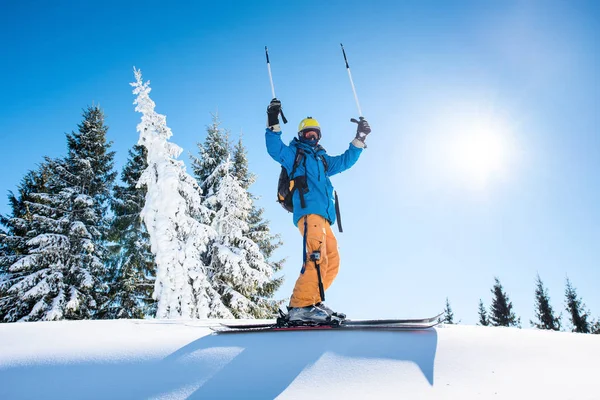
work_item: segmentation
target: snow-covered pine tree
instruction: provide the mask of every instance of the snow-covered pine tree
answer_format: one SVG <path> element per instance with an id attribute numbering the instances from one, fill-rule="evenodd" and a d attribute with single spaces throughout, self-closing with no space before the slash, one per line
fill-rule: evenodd
<path id="1" fill-rule="evenodd" d="M 33 202 L 32 193 L 47 193 L 47 183 L 48 169 L 47 164 L 42 164 L 35 170 L 29 171 L 22 179 L 18 189 L 18 193 L 9 192 L 9 202 L 12 213 L 8 216 L 0 215 L 0 224 L 7 228 L 0 231 L 0 322 L 12 320 L 8 314 L 20 314 L 14 309 L 22 301 L 19 297 L 20 291 L 12 285 L 21 273 L 11 268 L 16 262 L 27 255 L 28 250 L 27 241 L 37 235 L 32 223 L 33 216 L 27 203 Z"/>
<path id="2" fill-rule="evenodd" d="M 234 177 L 238 180 L 242 188 L 248 191 L 250 187 L 256 180 L 256 176 L 249 171 L 249 166 L 247 157 L 247 153 L 242 139 L 241 133 L 238 141 L 233 150 L 232 163 L 232 173 Z M 255 197 L 250 193 L 250 196 L 254 201 Z"/>
<path id="3" fill-rule="evenodd" d="M 75 319 L 93 318 L 97 316 L 99 306 L 105 302 L 107 288 L 104 282 L 106 275 L 105 265 L 107 253 L 104 243 L 108 225 L 106 212 L 114 179 L 113 164 L 114 153 L 109 151 L 111 144 L 106 141 L 106 130 L 103 112 L 95 105 L 84 110 L 83 119 L 78 131 L 67 134 L 68 154 L 64 159 L 45 159 L 48 170 L 47 193 L 30 193 L 31 201 L 26 202 L 30 215 L 31 238 L 27 239 L 25 253 L 9 267 L 15 275 L 8 290 L 20 299 L 7 314 L 5 319 L 12 321 Z"/>
<path id="4" fill-rule="evenodd" d="M 249 229 L 247 221 L 252 205 L 248 192 L 241 186 L 239 181 L 233 176 L 231 163 L 228 161 L 219 167 L 207 181 L 211 185 L 212 179 L 221 176 L 216 193 L 207 200 L 217 210 L 212 225 L 217 233 L 216 239 L 212 244 L 211 263 L 210 267 L 212 284 L 220 295 L 229 312 L 214 317 L 226 318 L 232 316 L 236 318 L 265 318 L 270 317 L 276 312 L 275 303 L 259 295 L 259 290 L 269 284 L 272 273 L 272 266 L 268 264 L 261 252 L 259 246 L 247 237 Z"/>
<path id="5" fill-rule="evenodd" d="M 271 299 L 282 282 L 283 278 L 273 278 L 274 273 L 280 269 L 283 261 L 272 263 L 268 260 L 272 252 L 278 245 L 277 237 L 271 235 L 266 222 L 261 219 L 262 211 L 254 206 L 252 196 L 247 190 L 254 181 L 254 177 L 249 171 L 245 149 L 241 137 L 234 150 L 233 161 L 220 164 L 205 181 L 207 187 L 213 187 L 216 193 L 208 199 L 209 206 L 216 212 L 213 226 L 219 235 L 213 245 L 211 265 L 213 283 L 233 316 L 237 318 L 267 318 L 275 314 L 282 302 Z"/>
<path id="6" fill-rule="evenodd" d="M 142 173 L 147 167 L 147 151 L 145 147 L 136 144 L 129 152 L 129 159 L 120 176 L 125 186 L 115 185 L 114 196 L 111 206 L 114 216 L 112 223 L 109 237 L 112 243 L 111 272 L 109 300 L 104 308 L 105 318 L 143 318 L 147 316 L 153 317 L 156 313 L 156 302 L 152 297 L 156 272 L 156 268 L 153 255 L 150 248 L 150 238 L 140 216 L 144 203 L 147 190 L 146 185 L 136 186 Z"/>
<path id="7" fill-rule="evenodd" d="M 486 309 L 481 299 L 480 298 L 478 312 L 479 318 L 478 325 L 485 326 L 489 326 L 490 322 L 487 313 Z"/>
<path id="8" fill-rule="evenodd" d="M 446 303 L 444 311 L 444 317 L 443 322 L 447 324 L 454 324 L 454 315 L 450 305 L 448 297 L 446 299 Z"/>
<path id="9" fill-rule="evenodd" d="M 559 331 L 561 326 L 560 317 L 555 317 L 554 312 L 550 303 L 550 299 L 546 289 L 543 284 L 543 283 L 538 273 L 536 280 L 535 301 L 535 315 L 538 321 L 530 321 L 531 325 L 539 329 L 542 329 Z"/>
<path id="10" fill-rule="evenodd" d="M 212 114 L 212 124 L 206 127 L 207 135 L 205 141 L 197 144 L 198 150 L 198 157 L 191 156 L 192 168 L 195 177 L 202 190 L 202 194 L 206 197 L 210 197 L 216 192 L 215 188 L 218 184 L 223 175 L 218 176 L 219 179 L 213 175 L 218 168 L 221 172 L 220 166 L 228 160 L 230 153 L 229 131 L 221 128 L 221 122 L 217 114 Z M 208 178 L 212 176 L 212 179 L 208 183 Z"/>
<path id="11" fill-rule="evenodd" d="M 566 301 L 566 309 L 570 317 L 570 321 L 572 325 L 572 331 L 582 333 L 590 333 L 590 324 L 588 320 L 588 312 L 585 311 L 585 306 L 577 294 L 576 290 L 567 277 L 565 293 Z"/>
<path id="12" fill-rule="evenodd" d="M 257 198 L 248 192 L 252 202 L 252 206 L 248 219 L 249 230 L 247 236 L 251 241 L 257 244 L 264 259 L 271 265 L 272 269 L 271 277 L 269 282 L 259 289 L 258 295 L 267 298 L 272 298 L 284 281 L 284 276 L 274 277 L 274 274 L 280 271 L 283 267 L 285 260 L 272 261 L 271 258 L 274 251 L 282 245 L 280 235 L 273 235 L 270 230 L 269 221 L 263 218 L 264 209 L 257 207 L 255 201 Z M 250 186 L 255 182 L 255 176 L 249 170 L 246 150 L 240 137 L 233 153 L 233 174 L 238 180 L 243 188 L 248 191 Z M 282 300 L 271 303 L 268 312 L 279 308 L 283 302 Z"/>
<path id="13" fill-rule="evenodd" d="M 233 152 L 233 161 L 230 161 L 232 151 L 229 136 L 229 131 L 222 128 L 218 115 L 212 114 L 212 124 L 207 127 L 207 135 L 204 143 L 198 143 L 198 157 L 191 157 L 194 174 L 205 195 L 207 207 L 214 212 L 212 225 L 219 235 L 211 244 L 208 256 L 211 274 L 210 279 L 213 287 L 218 291 L 229 312 L 210 315 L 221 318 L 259 318 L 272 316 L 280 306 L 281 301 L 270 300 L 282 282 L 283 278 L 273 278 L 273 273 L 281 268 L 283 261 L 271 263 L 268 259 L 273 251 L 279 244 L 278 237 L 270 235 L 268 224 L 262 220 L 262 210 L 255 207 L 253 202 L 254 198 L 247 190 L 256 178 L 249 172 L 245 149 L 240 138 Z"/>
<path id="14" fill-rule="evenodd" d="M 516 317 L 513 311 L 513 306 L 503 289 L 499 279 L 495 276 L 495 283 L 491 291 L 494 296 L 492 302 L 490 309 L 489 316 L 490 325 L 495 326 L 513 326 L 520 327 L 520 319 Z"/>
<path id="15" fill-rule="evenodd" d="M 146 147 L 148 168 L 144 169 L 138 185 L 148 187 L 145 202 L 141 215 L 148 231 L 157 269 L 155 287 L 153 297 L 158 301 L 156 317 L 161 318 L 204 318 L 227 311 L 209 282 L 207 275 L 207 267 L 203 261 L 209 240 L 215 235 L 214 230 L 207 224 L 210 219 L 210 211 L 203 204 L 198 185 L 193 177 L 187 173 L 183 162 L 176 158 L 183 152 L 180 147 L 168 141 L 172 134 L 166 123 L 166 117 L 155 112 L 155 104 L 149 96 L 151 90 L 148 82 L 143 83 L 141 71 L 134 68 L 136 81 L 132 85 L 134 90 L 136 110 L 143 115 L 137 127 L 140 137 L 138 144 Z"/>

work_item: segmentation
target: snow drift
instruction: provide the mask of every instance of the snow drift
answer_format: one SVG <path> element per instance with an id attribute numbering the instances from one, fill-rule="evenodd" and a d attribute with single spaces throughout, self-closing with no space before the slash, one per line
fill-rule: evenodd
<path id="1" fill-rule="evenodd" d="M 541 398 L 590 400 L 600 398 L 596 381 L 599 371 L 597 361 L 600 351 L 600 336 L 557 332 L 464 326 L 444 326 L 427 331 L 402 332 L 368 331 L 271 332 L 225 335 L 216 335 L 207 327 L 219 321 L 200 321 L 115 320 L 111 321 L 71 321 L 0 324 L 0 399 L 249 399 L 296 398 L 333 399 L 338 398 L 405 399 L 498 399 Z"/>

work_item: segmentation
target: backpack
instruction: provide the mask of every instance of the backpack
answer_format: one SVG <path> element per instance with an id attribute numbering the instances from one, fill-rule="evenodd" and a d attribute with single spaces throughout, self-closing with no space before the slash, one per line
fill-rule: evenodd
<path id="1" fill-rule="evenodd" d="M 293 195 L 295 190 L 300 190 L 300 196 L 302 209 L 305 207 L 304 198 L 304 194 L 308 192 L 308 187 L 306 179 L 306 176 L 293 177 L 300 162 L 304 162 L 305 167 L 306 160 L 305 153 L 303 149 L 297 147 L 293 167 L 290 175 L 288 175 L 286 168 L 282 166 L 278 182 L 277 201 L 281 204 L 283 208 L 289 212 L 293 212 L 293 201 L 292 203 Z"/>
<path id="2" fill-rule="evenodd" d="M 297 146 L 293 167 L 290 175 L 288 175 L 286 168 L 282 166 L 278 182 L 277 198 L 277 202 L 281 204 L 284 209 L 289 212 L 293 212 L 293 197 L 294 191 L 299 190 L 299 194 L 302 208 L 306 208 L 304 196 L 309 190 L 306 175 L 297 177 L 294 176 L 297 168 L 301 161 L 303 162 L 306 174 L 306 158 L 304 150 L 298 147 Z M 337 192 L 335 192 L 335 207 L 337 218 L 339 231 L 343 232 L 341 224 L 341 215 L 339 209 L 339 202 Z M 326 173 L 328 169 L 328 165 L 324 155 L 319 155 L 324 165 L 324 172 Z"/>

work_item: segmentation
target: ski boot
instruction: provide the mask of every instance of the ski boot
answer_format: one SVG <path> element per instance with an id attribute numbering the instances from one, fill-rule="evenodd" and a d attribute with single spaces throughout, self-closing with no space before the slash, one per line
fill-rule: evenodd
<path id="1" fill-rule="evenodd" d="M 315 307 L 319 308 L 324 311 L 330 316 L 332 320 L 339 320 L 340 322 L 346 319 L 346 315 L 344 313 L 336 312 L 331 309 L 323 302 L 318 302 L 320 303 L 315 304 Z"/>
<path id="2" fill-rule="evenodd" d="M 288 307 L 287 322 L 290 325 L 312 325 L 327 324 L 331 322 L 331 318 L 329 314 L 325 311 L 323 309 L 319 308 L 314 305 L 303 307 Z"/>

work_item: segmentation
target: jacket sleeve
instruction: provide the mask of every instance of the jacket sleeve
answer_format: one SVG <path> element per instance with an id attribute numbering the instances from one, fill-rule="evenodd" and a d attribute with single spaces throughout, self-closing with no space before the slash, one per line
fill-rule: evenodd
<path id="1" fill-rule="evenodd" d="M 266 145 L 268 154 L 276 161 L 288 170 L 288 173 L 292 169 L 295 157 L 295 151 L 288 146 L 284 144 L 281 138 L 282 131 L 272 131 L 267 128 L 265 135 Z"/>
<path id="2" fill-rule="evenodd" d="M 358 159 L 363 150 L 363 149 L 355 146 L 351 143 L 346 151 L 340 155 L 334 156 L 325 155 L 328 167 L 327 171 L 327 175 L 331 176 L 344 171 L 348 169 L 354 165 Z"/>

